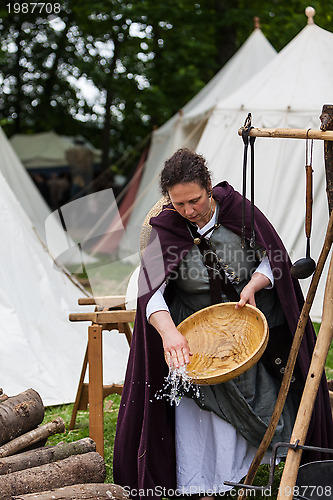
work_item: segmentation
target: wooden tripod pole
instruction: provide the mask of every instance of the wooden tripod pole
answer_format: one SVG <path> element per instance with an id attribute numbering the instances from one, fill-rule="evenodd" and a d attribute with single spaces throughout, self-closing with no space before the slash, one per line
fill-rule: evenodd
<path id="1" fill-rule="evenodd" d="M 328 274 L 325 291 L 323 309 L 322 321 L 303 393 L 303 394 L 290 442 L 295 443 L 298 439 L 300 444 L 304 444 L 306 437 L 315 401 L 325 364 L 328 352 L 333 336 L 333 258 L 332 256 Z M 290 498 L 290 493 L 295 485 L 302 453 L 301 450 L 293 451 L 290 449 L 288 452 L 284 470 L 281 480 L 278 499 Z M 327 195 L 330 212 L 332 216 L 333 200 L 333 153 L 332 142 L 325 140 L 324 147 L 326 180 L 327 186 Z M 324 105 L 322 111 L 320 118 L 321 122 L 321 130 L 323 134 L 332 133 L 333 125 L 333 105 Z"/>
<path id="2" fill-rule="evenodd" d="M 256 453 L 253 459 L 243 484 L 252 484 L 260 464 L 272 440 L 287 397 L 295 364 L 299 349 L 301 344 L 311 308 L 322 272 L 325 263 L 333 242 L 333 211 L 330 217 L 324 242 L 318 261 L 315 272 L 312 278 L 304 305 L 301 312 L 293 340 L 277 400 L 266 432 Z M 245 493 L 244 490 L 238 495 L 238 500 L 242 499 Z"/>
<path id="3" fill-rule="evenodd" d="M 325 291 L 323 308 L 322 323 L 319 331 L 302 397 L 291 438 L 290 442 L 294 444 L 297 442 L 302 445 L 305 441 L 320 382 L 322 377 L 325 364 L 330 345 L 333 337 L 333 256 L 332 256 L 328 273 Z M 297 479 L 298 470 L 301 458 L 302 450 L 296 450 L 289 449 L 286 460 L 284 469 L 279 488 L 278 500 L 290 498 Z"/>
<path id="4" fill-rule="evenodd" d="M 258 129 L 254 128 L 250 130 L 250 136 L 259 137 L 269 137 L 313 139 L 320 139 L 325 141 L 325 164 L 327 184 L 327 193 L 329 204 L 330 218 L 324 243 L 307 295 L 306 300 L 302 309 L 297 326 L 277 400 L 267 430 L 252 462 L 243 484 L 251 485 L 253 481 L 259 466 L 270 444 L 274 434 L 286 400 L 290 385 L 292 375 L 295 365 L 297 356 L 301 343 L 321 274 L 333 241 L 333 149 L 332 145 L 333 137 L 333 105 L 324 105 L 320 116 L 321 122 L 321 130 L 302 129 Z M 238 497 L 238 500 L 242 499 L 245 493 L 241 493 Z M 242 135 L 242 128 L 237 133 Z M 326 356 L 323 363 L 325 364 Z"/>

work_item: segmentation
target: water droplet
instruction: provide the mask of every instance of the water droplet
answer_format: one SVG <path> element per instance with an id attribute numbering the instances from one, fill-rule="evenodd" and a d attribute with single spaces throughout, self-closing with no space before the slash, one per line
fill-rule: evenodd
<path id="1" fill-rule="evenodd" d="M 158 391 L 155 395 L 156 398 L 159 399 L 165 398 L 171 405 L 175 404 L 177 406 L 179 405 L 181 400 L 182 394 L 191 390 L 194 392 L 195 397 L 199 398 L 201 394 L 200 393 L 200 388 L 192 383 L 191 379 L 187 371 L 186 365 L 176 368 L 169 368 L 169 372 L 165 380 L 164 384 L 162 389 Z"/>

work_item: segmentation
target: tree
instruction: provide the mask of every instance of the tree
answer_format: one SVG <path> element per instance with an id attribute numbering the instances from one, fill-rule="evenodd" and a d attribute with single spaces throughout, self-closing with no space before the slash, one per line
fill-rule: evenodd
<path id="1" fill-rule="evenodd" d="M 52 129 L 61 134 L 86 136 L 95 146 L 103 149 L 103 164 L 106 169 L 147 136 L 155 126 L 159 126 L 179 110 L 202 88 L 236 51 L 253 30 L 253 17 L 259 15 L 263 31 L 278 51 L 291 40 L 306 24 L 304 10 L 308 3 L 303 0 L 255 0 L 249 3 L 242 0 L 163 0 L 137 0 L 133 2 L 122 0 L 76 0 L 62 0 L 60 12 L 55 15 L 10 12 L 4 4 L 0 8 L 0 79 L 2 90 L 0 98 L 0 119 L 8 136 L 18 132 L 34 132 Z M 333 0 L 318 0 L 312 3 L 317 12 L 316 20 L 321 27 L 331 29 Z M 87 98 L 80 88 L 88 84 L 95 90 L 93 98 Z M 130 168 L 139 156 L 135 151 Z"/>

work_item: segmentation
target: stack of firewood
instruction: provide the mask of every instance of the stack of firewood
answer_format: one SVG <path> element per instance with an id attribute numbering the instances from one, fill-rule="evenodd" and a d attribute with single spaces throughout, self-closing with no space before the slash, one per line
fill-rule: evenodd
<path id="1" fill-rule="evenodd" d="M 16 396 L 10 397 L 3 395 L 0 388 L 0 500 L 35 500 L 104 499 L 125 499 L 129 498 L 124 489 L 119 486 L 104 483 L 106 476 L 106 466 L 103 458 L 96 450 L 95 443 L 89 438 L 82 439 L 71 443 L 60 443 L 55 446 L 45 446 L 48 436 L 65 431 L 65 424 L 62 418 L 57 418 L 46 424 L 40 425 L 44 418 L 44 407 L 40 395 L 31 388 Z"/>

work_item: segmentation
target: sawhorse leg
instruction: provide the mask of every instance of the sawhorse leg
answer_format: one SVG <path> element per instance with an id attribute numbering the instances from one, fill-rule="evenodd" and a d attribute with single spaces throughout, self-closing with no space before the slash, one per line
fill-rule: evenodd
<path id="1" fill-rule="evenodd" d="M 88 326 L 88 353 L 89 375 L 89 434 L 96 444 L 96 451 L 104 457 L 104 427 L 103 404 L 103 368 L 102 345 L 102 326 L 98 325 Z"/>
<path id="2" fill-rule="evenodd" d="M 71 418 L 69 428 L 71 430 L 74 430 L 78 410 L 79 410 L 81 400 L 84 386 L 84 380 L 87 368 L 88 362 L 88 344 L 87 346 L 83 364 L 80 377 L 78 388 L 75 401 L 74 404 Z"/>

